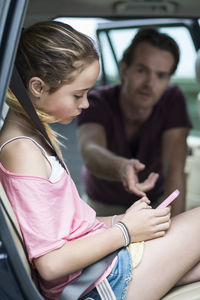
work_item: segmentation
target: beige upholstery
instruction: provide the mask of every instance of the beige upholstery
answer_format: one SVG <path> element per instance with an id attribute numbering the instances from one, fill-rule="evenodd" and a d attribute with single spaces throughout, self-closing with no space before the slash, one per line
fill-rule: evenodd
<path id="1" fill-rule="evenodd" d="M 192 150 L 192 155 L 188 156 L 186 161 L 185 172 L 187 176 L 187 181 L 186 208 L 188 209 L 192 209 L 192 208 L 200 206 L 200 186 L 199 182 L 200 170 L 200 146 L 198 145 L 193 145 Z"/>
<path id="2" fill-rule="evenodd" d="M 14 240 L 19 253 L 23 263 L 29 274 L 31 274 L 31 271 L 25 255 L 24 250 L 13 228 L 6 214 L 3 209 L 3 211 L 5 216 L 11 233 Z M 18 230 L 18 231 L 22 238 L 22 236 L 18 223 L 18 222 L 15 216 L 9 201 L 6 195 L 1 183 L 0 184 L 0 195 L 3 202 L 7 210 L 15 225 Z"/>
<path id="3" fill-rule="evenodd" d="M 200 49 L 199 51 L 198 49 L 197 54 L 195 65 L 196 79 L 199 84 L 200 84 Z"/>
<path id="4" fill-rule="evenodd" d="M 200 186 L 199 182 L 200 170 L 200 137 L 196 136 L 189 136 L 187 140 L 188 145 L 191 150 L 191 155 L 188 156 L 186 162 L 185 171 L 187 175 L 187 187 L 186 189 L 187 193 L 186 198 L 187 202 L 186 204 L 186 208 L 189 209 L 199 206 L 200 206 Z M 197 53 L 196 61 L 195 65 L 196 75 L 196 79 L 199 84 L 200 84 L 200 49 Z M 196 107 L 198 114 L 199 118 L 200 116 L 200 93 L 198 93 L 197 98 Z"/>
<path id="5" fill-rule="evenodd" d="M 164 300 L 200 300 L 200 282 L 195 282 L 197 283 L 192 283 L 184 286 L 175 288 L 163 298 L 161 299 Z"/>

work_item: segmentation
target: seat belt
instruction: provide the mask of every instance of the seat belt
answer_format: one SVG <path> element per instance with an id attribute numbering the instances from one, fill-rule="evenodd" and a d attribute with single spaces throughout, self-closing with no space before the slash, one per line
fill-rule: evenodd
<path id="1" fill-rule="evenodd" d="M 63 299 L 76 300 L 102 275 L 112 261 L 117 255 L 117 250 L 93 264 L 83 269 L 83 270 L 80 276 L 67 286 L 65 288 L 63 292 Z M 56 152 L 50 140 L 42 123 L 39 118 L 35 109 L 28 95 L 27 91 L 21 78 L 16 67 L 14 67 L 13 73 L 11 78 L 10 87 L 13 93 L 35 125 L 47 141 L 53 150 L 54 154 L 65 169 L 67 172 L 67 169 L 64 163 L 60 158 Z M 11 224 L 15 227 L 14 223 Z"/>
<path id="2" fill-rule="evenodd" d="M 67 169 L 64 163 L 58 155 L 53 146 L 41 121 L 40 120 L 38 115 L 31 101 L 23 82 L 16 67 L 14 65 L 14 67 L 10 83 L 10 88 L 17 99 L 20 103 L 23 108 L 32 121 L 33 123 L 46 140 L 52 149 L 53 153 L 58 159 L 61 164 L 64 168 L 66 171 Z"/>
<path id="3" fill-rule="evenodd" d="M 117 250 L 102 259 L 84 269 L 83 270 L 80 276 L 74 281 L 65 287 L 62 293 L 60 300 L 68 299 L 71 300 L 77 300 L 104 272 L 111 263 L 114 258 L 115 258 L 117 254 Z M 110 300 L 110 295 L 108 299 L 109 300 Z"/>

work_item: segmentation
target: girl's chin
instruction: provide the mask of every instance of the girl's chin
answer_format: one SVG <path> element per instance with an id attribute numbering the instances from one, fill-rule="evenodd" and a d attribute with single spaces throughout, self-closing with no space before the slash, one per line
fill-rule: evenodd
<path id="1" fill-rule="evenodd" d="M 72 119 L 69 120 L 59 121 L 60 124 L 65 125 L 69 124 L 74 120 Z"/>

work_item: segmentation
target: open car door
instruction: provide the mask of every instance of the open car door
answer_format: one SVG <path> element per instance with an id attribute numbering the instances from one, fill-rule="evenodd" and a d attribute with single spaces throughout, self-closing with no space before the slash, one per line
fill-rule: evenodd
<path id="1" fill-rule="evenodd" d="M 42 300 L 42 298 L 38 292 L 20 256 L 13 238 L 12 231 L 12 227 L 8 228 L 9 221 L 8 221 L 2 204 L 5 203 L 6 195 L 4 197 L 4 203 L 2 197 L 0 204 L 0 279 L 0 299 L 5 300 L 22 300 L 27 299 L 38 300 Z M 28 2 L 27 0 L 1 0 L 0 3 L 0 112 L 2 115 L 2 110 L 13 67 L 19 38 Z M 3 195 L 2 191 L 0 195 Z"/>

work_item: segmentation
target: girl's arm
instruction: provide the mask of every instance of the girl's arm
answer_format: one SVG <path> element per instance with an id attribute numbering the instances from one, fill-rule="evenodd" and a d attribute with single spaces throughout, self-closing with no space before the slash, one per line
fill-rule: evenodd
<path id="1" fill-rule="evenodd" d="M 119 227 L 115 226 L 105 230 L 105 231 L 82 238 L 74 241 L 68 242 L 61 248 L 44 255 L 34 260 L 35 261 L 35 265 L 42 277 L 46 280 L 51 280 L 59 278 L 77 271 L 97 261 L 118 249 L 122 248 L 125 244 L 124 236 Z M 157 209 L 150 209 L 148 205 L 142 201 L 135 205 L 131 206 L 120 220 L 125 223 L 129 231 L 131 238 L 131 242 L 135 242 L 153 239 L 164 236 L 170 225 L 170 208 Z"/>
<path id="2" fill-rule="evenodd" d="M 118 249 L 122 248 L 124 246 L 125 242 L 123 234 L 117 225 L 102 232 L 69 242 L 66 242 L 66 244 L 60 248 L 42 256 L 34 260 L 35 265 L 41 276 L 43 278 L 46 280 L 52 280 L 57 279 L 75 272 L 85 267 L 90 265 Z"/>
<path id="3" fill-rule="evenodd" d="M 124 237 L 119 228 L 114 227 L 107 230 L 75 241 L 67 242 L 65 245 L 58 249 L 42 256 L 34 260 L 35 265 L 42 277 L 47 280 L 52 280 L 77 271 L 97 261 L 107 255 L 124 246 L 125 242 Z M 35 175 L 47 178 L 50 176 L 51 169 L 49 164 L 41 153 L 41 150 L 30 141 L 31 140 L 20 139 L 6 145 L 1 152 L 1 161 L 6 169 L 14 173 Z M 106 242 L 111 239 L 109 238 L 112 237 L 112 242 Z"/>
<path id="4" fill-rule="evenodd" d="M 124 236 L 119 227 L 115 226 L 104 231 L 74 241 L 68 242 L 65 245 L 58 249 L 50 252 L 34 260 L 36 267 L 43 278 L 47 280 L 57 279 L 69 274 L 73 273 L 97 261 L 125 245 L 125 241 Z M 121 221 L 125 223 L 129 231 L 131 237 L 131 241 L 134 242 L 156 238 L 164 235 L 169 226 L 170 210 L 167 208 L 157 210 L 151 209 L 148 204 L 149 200 L 145 197 L 131 206 L 121 218 Z M 5 168 L 14 173 L 29 174 L 41 176 L 48 178 L 51 171 L 50 165 L 49 164 L 41 153 L 41 150 L 30 141 L 26 140 L 17 140 L 6 145 L 1 152 L 1 161 Z"/>
<path id="5" fill-rule="evenodd" d="M 105 217 L 107 216 L 103 217 L 97 217 L 97 219 L 101 222 L 102 222 L 108 227 L 112 227 L 112 225 L 116 223 L 120 221 L 124 215 L 125 214 L 121 214 L 119 215 L 109 216 Z M 113 221 L 113 224 L 112 223 Z"/>

